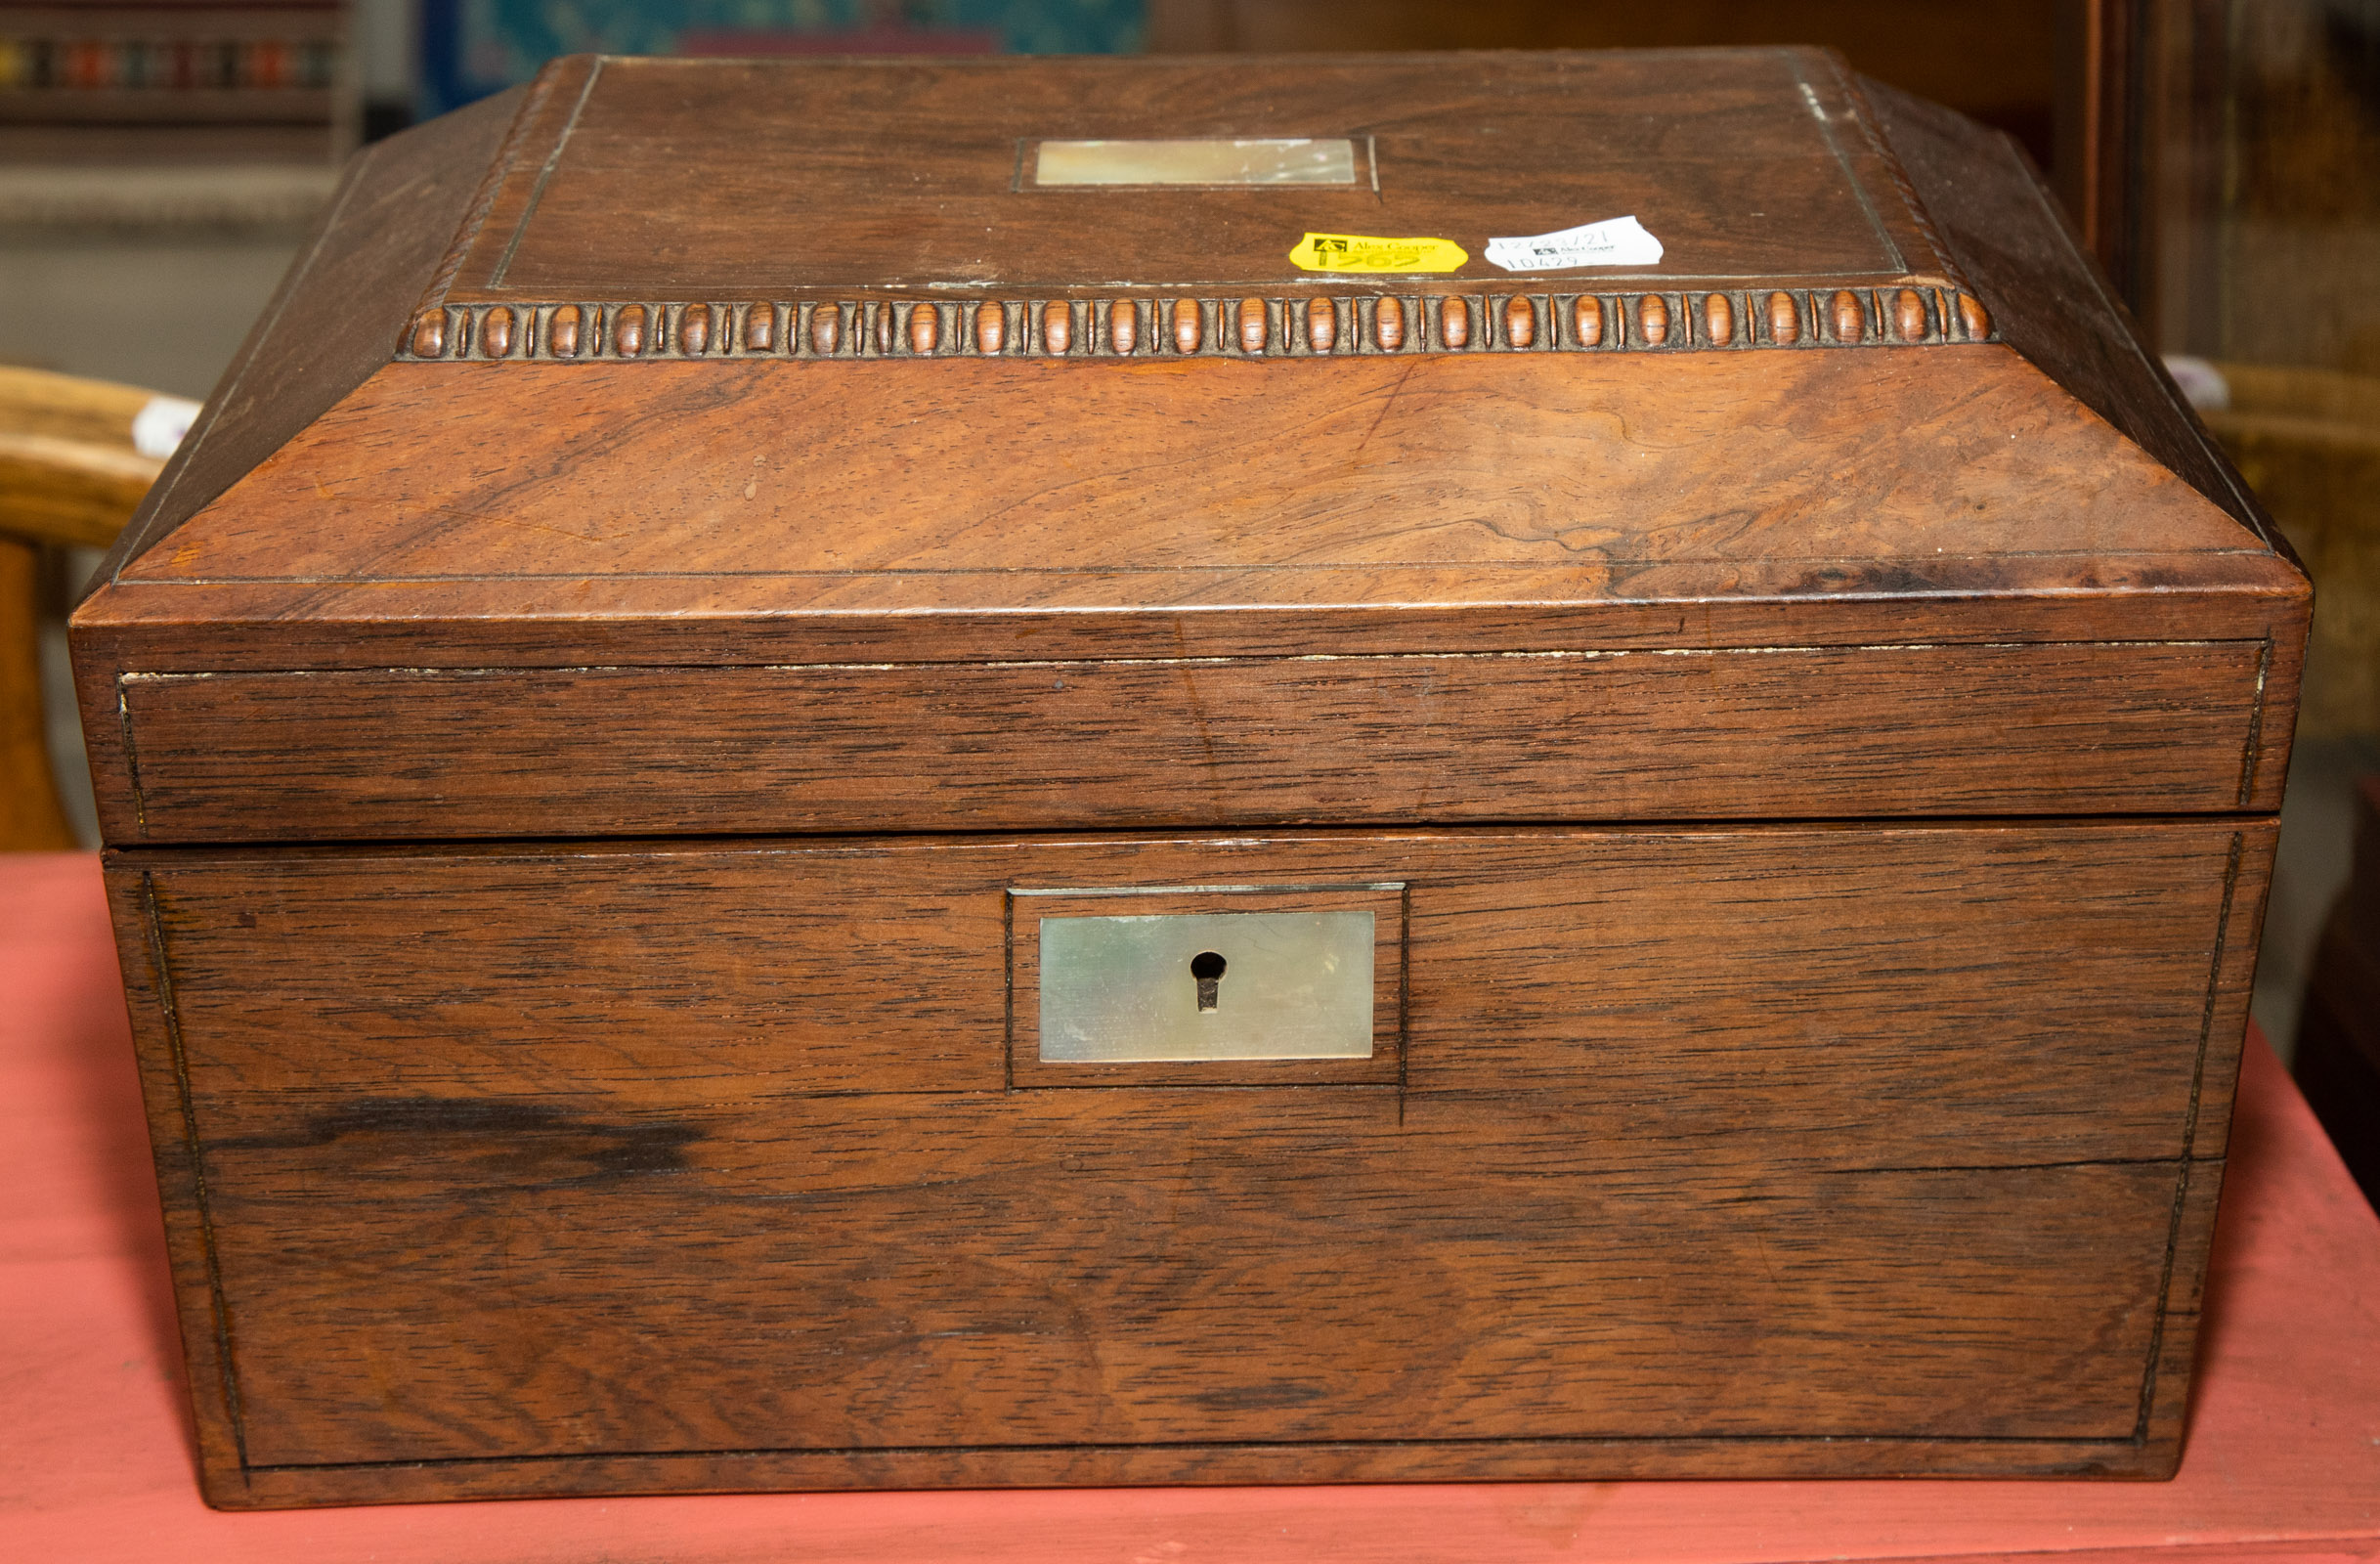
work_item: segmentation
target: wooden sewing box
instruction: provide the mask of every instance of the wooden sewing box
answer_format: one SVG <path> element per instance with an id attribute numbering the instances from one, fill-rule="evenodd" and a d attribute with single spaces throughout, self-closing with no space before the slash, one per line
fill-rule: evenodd
<path id="1" fill-rule="evenodd" d="M 370 148 L 73 621 L 74 649 L 210 1500 L 228 1506 L 722 1489 L 1908 1474 L 2166 1476 L 2175 1468 L 2309 615 L 2305 577 L 2149 356 L 2013 143 L 1799 49 L 1674 53 L 1095 60 L 558 61 L 531 85 Z M 1336 998 L 1271 982 L 1278 952 L 1178 982 L 1190 1054 L 1073 1056 L 1053 1042 L 1087 957 L 1057 936 L 1285 930 L 1329 930 Z M 1632 215 L 1663 259 L 1508 272 L 1487 246 Z M 1458 245 L 1456 271 L 1309 272 L 1289 259 L 1308 235 Z M 1336 1020 L 1327 1047 L 1235 1045 L 1300 1006 Z M 1181 959 L 1109 948 L 1118 982 Z"/>

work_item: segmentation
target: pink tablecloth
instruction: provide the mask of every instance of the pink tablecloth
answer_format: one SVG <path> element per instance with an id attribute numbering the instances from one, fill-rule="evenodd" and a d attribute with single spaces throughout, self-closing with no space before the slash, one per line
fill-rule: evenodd
<path id="1" fill-rule="evenodd" d="M 916 1493 L 549 1500 L 252 1514 L 208 1511 L 195 1487 L 155 1200 L 95 860 L 82 856 L 0 857 L 0 1560 L 526 1561 L 915 1560 L 976 1564 L 1230 1564 L 1552 1560 L 2035 1559 L 2035 1564 L 2106 1564 L 2117 1559 L 2380 1560 L 2380 1229 L 2270 1051 L 2251 1039 L 2217 1245 L 2192 1425 L 2181 1476 L 2171 1484 L 1953 1482 L 1661 1483 L 1274 1489 Z"/>

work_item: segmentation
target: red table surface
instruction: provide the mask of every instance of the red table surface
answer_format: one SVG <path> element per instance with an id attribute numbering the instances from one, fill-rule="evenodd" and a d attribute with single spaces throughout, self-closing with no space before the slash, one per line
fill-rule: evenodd
<path id="1" fill-rule="evenodd" d="M 2137 1559 L 2380 1560 L 2380 1228 L 2272 1053 L 2253 1037 L 2242 1079 L 2185 1455 L 2175 1482 L 1808 1481 L 896 1493 L 533 1500 L 238 1514 L 207 1510 L 195 1489 L 158 1214 L 96 861 L 80 855 L 0 857 L 0 1560 L 584 1561 L 871 1560 L 1264 1564 L 1268 1561 L 1979 1559 L 2050 1554 L 2060 1564 Z"/>

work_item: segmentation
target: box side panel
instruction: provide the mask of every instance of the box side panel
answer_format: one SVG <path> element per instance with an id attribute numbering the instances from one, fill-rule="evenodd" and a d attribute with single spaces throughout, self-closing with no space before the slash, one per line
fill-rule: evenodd
<path id="1" fill-rule="evenodd" d="M 2299 571 L 2288 543 L 2138 334 L 2138 329 L 2070 228 L 2055 198 L 2015 142 L 1953 112 L 1874 81 L 1861 83 L 1887 139 L 1948 251 L 1989 307 L 1999 336 L 2139 447 L 2233 519 L 2278 560 Z M 2255 761 L 2243 783 L 2243 800 L 2259 809 L 2276 809 L 2286 772 L 2311 613 L 2311 586 L 2302 585 L 2290 600 L 2276 600 L 2264 720 Z"/>
<path id="2" fill-rule="evenodd" d="M 109 580 L 390 361 L 408 315 L 465 218 L 481 180 L 500 152 L 523 92 L 514 89 L 360 152 L 295 266 L 282 282 L 154 489 L 121 535 L 97 579 Z"/>
<path id="3" fill-rule="evenodd" d="M 124 675 L 119 681 L 137 784 L 108 823 L 120 838 L 159 842 L 940 830 L 1557 820 L 2218 811 L 2237 809 L 2253 756 L 2264 647 L 2251 641 L 1537 654 L 1429 658 L 1306 658 L 955 666 L 330 672 Z"/>
<path id="4" fill-rule="evenodd" d="M 2227 1165 L 2223 1157 L 2188 1160 L 2174 1205 L 2174 1243 L 2150 1375 L 2143 1382 L 2140 1425 L 2144 1476 L 2171 1478 L 2181 1459 L 2218 1210 Z"/>
<path id="5" fill-rule="evenodd" d="M 2278 811 L 2284 794 L 2292 752 L 2311 629 L 2311 594 L 2303 591 L 2291 599 L 2276 599 L 2267 635 L 2270 649 L 2262 678 L 2256 733 L 2252 742 L 2253 760 L 2242 786 L 2242 806 L 2262 811 Z"/>
<path id="6" fill-rule="evenodd" d="M 157 929 L 172 965 L 239 1378 L 252 1499 L 467 1491 L 484 1477 L 430 1470 L 387 1484 L 314 1465 L 541 1458 L 515 1493 L 621 1485 L 1603 1475 L 1633 1471 L 2139 1470 L 2142 1399 L 2170 1280 L 2204 1263 L 2173 1213 L 2235 822 L 1470 833 L 1200 843 L 884 843 L 693 849 L 156 854 Z M 1006 1015 L 1000 909 L 1009 885 L 1311 883 L 1359 871 L 1411 887 L 1407 1085 L 999 1091 Z M 949 1079 L 865 1093 L 803 1070 L 849 1047 L 897 1079 L 901 1054 L 942 1043 Z M 1519 1003 L 1540 1021 L 1535 1058 L 1479 1051 Z M 975 949 L 903 951 L 897 925 L 909 915 L 972 934 Z M 882 960 L 821 961 L 838 906 L 856 953 L 888 934 Z M 1796 1020 L 1775 1002 L 1780 967 L 1799 966 Z"/>
<path id="7" fill-rule="evenodd" d="M 228 1319 L 220 1298 L 220 1278 L 202 1182 L 201 1157 L 195 1141 L 187 1072 L 148 872 L 109 864 L 106 879 L 162 1208 L 202 1486 L 212 1501 L 236 1503 L 242 1494 L 245 1454 L 241 1444 Z"/>
<path id="8" fill-rule="evenodd" d="M 1950 253 L 1985 300 L 2001 337 L 2057 380 L 2066 390 L 2222 507 L 2270 547 L 2286 551 L 2270 522 L 2165 374 L 2140 343 L 2132 323 L 2068 227 L 2055 199 L 2014 139 L 1879 82 L 1862 80 L 1884 133 Z"/>
<path id="9" fill-rule="evenodd" d="M 375 145 L 358 155 L 302 257 L 282 282 L 196 421 L 94 577 L 95 593 L 386 363 L 405 319 L 464 215 L 475 186 L 500 147 L 520 96 L 516 90 L 492 98 L 422 128 Z M 72 630 L 79 703 L 104 833 L 111 843 L 129 839 L 131 774 L 113 682 L 113 659 L 79 618 Z"/>
<path id="10" fill-rule="evenodd" d="M 2208 996 L 2198 1102 L 2192 1112 L 2188 1134 L 2189 1155 L 2220 1159 L 2228 1155 L 2230 1113 L 2246 1037 L 2254 978 L 2278 835 L 2271 824 L 2239 834 L 2219 941 L 2211 959 L 2213 971 Z"/>

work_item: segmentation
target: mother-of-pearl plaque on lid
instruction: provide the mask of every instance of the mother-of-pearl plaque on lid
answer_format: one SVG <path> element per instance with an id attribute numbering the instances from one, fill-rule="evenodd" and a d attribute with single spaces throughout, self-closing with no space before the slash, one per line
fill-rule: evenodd
<path id="1" fill-rule="evenodd" d="M 1274 138 L 1264 139 L 1045 140 L 1035 146 L 1033 183 L 1040 187 L 1178 185 L 1194 186 L 1347 185 L 1358 182 L 1354 142 L 1347 138 Z"/>

